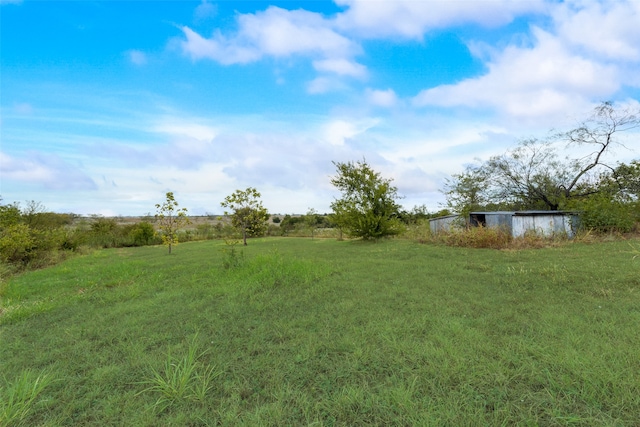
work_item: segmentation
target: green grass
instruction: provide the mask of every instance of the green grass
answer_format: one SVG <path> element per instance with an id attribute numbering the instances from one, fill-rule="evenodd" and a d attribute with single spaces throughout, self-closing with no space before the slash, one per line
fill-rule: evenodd
<path id="1" fill-rule="evenodd" d="M 49 379 L 22 418 L 25 426 L 117 425 L 340 426 L 366 425 L 487 426 L 640 426 L 640 261 L 637 242 L 574 243 L 548 249 L 513 251 L 457 248 L 392 240 L 373 243 L 316 239 L 270 238 L 252 240 L 230 268 L 225 243 L 213 241 L 180 244 L 169 257 L 163 247 L 102 250 L 68 260 L 57 266 L 16 276 L 0 289 L 0 395 L 5 396 L 19 385 L 26 371 L 32 385 L 39 374 Z"/>

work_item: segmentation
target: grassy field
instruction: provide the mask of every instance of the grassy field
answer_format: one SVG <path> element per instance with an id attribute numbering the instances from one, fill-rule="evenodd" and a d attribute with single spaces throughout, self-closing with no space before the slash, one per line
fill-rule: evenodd
<path id="1" fill-rule="evenodd" d="M 0 424 L 38 426 L 116 425 L 339 426 L 375 425 L 438 426 L 636 426 L 640 425 L 640 256 L 640 242 L 575 243 L 549 249 L 508 251 L 455 248 L 396 240 L 371 243 L 314 239 L 272 238 L 250 241 L 249 247 L 232 250 L 221 241 L 181 243 L 170 257 L 164 247 L 99 250 L 48 269 L 26 273 L 0 285 Z"/>

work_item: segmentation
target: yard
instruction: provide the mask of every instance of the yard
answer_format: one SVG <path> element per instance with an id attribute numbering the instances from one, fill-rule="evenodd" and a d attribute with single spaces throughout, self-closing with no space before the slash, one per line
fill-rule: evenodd
<path id="1" fill-rule="evenodd" d="M 569 243 L 553 248 L 520 251 L 458 248 L 396 240 L 373 243 L 327 239 L 268 238 L 251 240 L 246 248 L 210 241 L 179 244 L 171 256 L 161 247 L 98 250 L 44 270 L 25 273 L 0 286 L 0 424 L 53 426 L 68 425 L 221 425 L 272 426 L 295 425 L 332 426 L 377 425 L 473 426 L 518 425 L 638 426 L 640 399 L 640 242 L 616 241 L 590 244 Z"/>

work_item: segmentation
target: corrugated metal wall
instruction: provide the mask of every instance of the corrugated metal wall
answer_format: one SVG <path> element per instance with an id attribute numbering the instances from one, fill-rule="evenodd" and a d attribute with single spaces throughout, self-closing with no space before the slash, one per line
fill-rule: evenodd
<path id="1" fill-rule="evenodd" d="M 458 215 L 452 215 L 443 217 L 431 219 L 429 222 L 430 226 L 430 230 L 432 234 L 436 234 L 440 232 L 444 232 L 449 231 L 453 228 L 459 228 L 460 216 Z"/>
<path id="2" fill-rule="evenodd" d="M 569 214 L 551 214 L 547 215 L 514 215 L 512 218 L 512 237 L 520 237 L 524 236 L 526 232 L 531 231 L 545 236 L 564 235 L 571 237 L 575 235 L 577 215 Z"/>

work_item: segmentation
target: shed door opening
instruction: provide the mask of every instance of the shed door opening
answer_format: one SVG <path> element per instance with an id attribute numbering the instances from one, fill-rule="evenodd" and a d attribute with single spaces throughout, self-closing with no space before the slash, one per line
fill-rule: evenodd
<path id="1" fill-rule="evenodd" d="M 480 226 L 485 227 L 486 225 L 486 218 L 485 214 L 472 214 L 470 218 L 470 222 L 472 226 Z"/>

